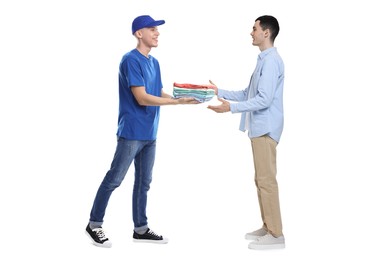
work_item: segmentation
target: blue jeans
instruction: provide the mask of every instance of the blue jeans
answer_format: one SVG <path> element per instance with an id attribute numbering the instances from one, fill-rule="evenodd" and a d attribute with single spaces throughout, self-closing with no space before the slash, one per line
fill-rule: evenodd
<path id="1" fill-rule="evenodd" d="M 97 225 L 102 225 L 107 205 L 112 192 L 119 186 L 125 177 L 128 170 L 134 159 L 135 173 L 132 202 L 132 209 L 135 231 L 140 230 L 144 230 L 148 224 L 146 215 L 147 195 L 152 179 L 152 171 L 155 159 L 156 144 L 156 140 L 149 141 L 129 140 L 119 137 L 117 143 L 116 151 L 110 169 L 106 174 L 97 192 L 90 215 L 90 223 Z"/>

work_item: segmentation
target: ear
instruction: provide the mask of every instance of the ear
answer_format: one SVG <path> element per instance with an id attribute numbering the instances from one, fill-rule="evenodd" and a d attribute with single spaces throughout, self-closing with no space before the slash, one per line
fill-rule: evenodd
<path id="1" fill-rule="evenodd" d="M 136 37 L 138 38 L 142 38 L 142 34 L 141 30 L 139 30 L 135 32 Z"/>
<path id="2" fill-rule="evenodd" d="M 264 34 L 265 38 L 271 37 L 270 36 L 271 34 L 269 29 L 266 29 L 264 32 Z"/>

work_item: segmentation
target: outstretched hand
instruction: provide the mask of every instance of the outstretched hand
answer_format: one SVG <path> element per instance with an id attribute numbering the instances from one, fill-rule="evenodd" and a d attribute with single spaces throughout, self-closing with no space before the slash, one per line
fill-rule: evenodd
<path id="1" fill-rule="evenodd" d="M 216 96 L 217 94 L 218 96 L 218 88 L 210 79 L 209 82 L 211 84 L 210 87 L 211 88 L 214 90 Z"/>
<path id="2" fill-rule="evenodd" d="M 200 102 L 194 98 L 184 97 L 180 98 L 177 99 L 177 100 L 179 104 L 199 104 Z"/>
<path id="3" fill-rule="evenodd" d="M 230 103 L 227 101 L 221 98 L 218 98 L 219 101 L 222 102 L 220 105 L 215 106 L 209 105 L 207 108 L 212 110 L 218 113 L 222 113 L 230 111 Z"/>

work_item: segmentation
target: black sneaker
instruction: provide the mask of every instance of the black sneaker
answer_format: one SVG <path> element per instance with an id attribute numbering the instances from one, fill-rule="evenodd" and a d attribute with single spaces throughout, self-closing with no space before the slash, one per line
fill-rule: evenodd
<path id="1" fill-rule="evenodd" d="M 86 228 L 86 234 L 91 238 L 92 242 L 95 246 L 109 248 L 113 245 L 112 244 L 110 240 L 106 237 L 104 232 L 102 228 L 101 227 L 93 229 L 93 230 L 90 228 L 89 223 Z"/>
<path id="2" fill-rule="evenodd" d="M 133 236 L 133 241 L 136 242 L 140 242 L 155 243 L 164 244 L 168 243 L 168 239 L 163 237 L 163 236 L 158 235 L 154 232 L 148 228 L 148 229 L 145 234 L 139 234 L 134 231 Z"/>

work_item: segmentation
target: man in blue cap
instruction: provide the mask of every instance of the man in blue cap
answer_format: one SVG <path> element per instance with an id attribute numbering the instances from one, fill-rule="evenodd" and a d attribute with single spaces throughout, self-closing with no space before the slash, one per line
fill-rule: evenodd
<path id="1" fill-rule="evenodd" d="M 195 104 L 200 103 L 192 98 L 173 99 L 171 95 L 164 92 L 161 79 L 160 68 L 158 60 L 149 54 L 152 48 L 158 46 L 158 40 L 159 32 L 157 26 L 164 24 L 165 20 L 155 20 L 147 14 L 135 18 L 132 24 L 132 33 L 138 40 L 136 48 L 125 54 L 120 62 L 119 73 L 119 109 L 116 151 L 110 169 L 106 174 L 96 194 L 86 230 L 87 235 L 91 238 L 94 245 L 102 247 L 112 247 L 111 241 L 106 236 L 102 228 L 103 220 L 110 196 L 115 189 L 119 187 L 133 161 L 135 170 L 132 203 L 134 229 L 133 234 L 133 241 L 138 242 L 167 243 L 169 239 L 155 233 L 149 228 L 146 213 L 147 195 L 152 179 L 152 173 L 155 157 L 157 132 L 159 121 L 160 106 L 165 105 L 188 104 Z"/>

